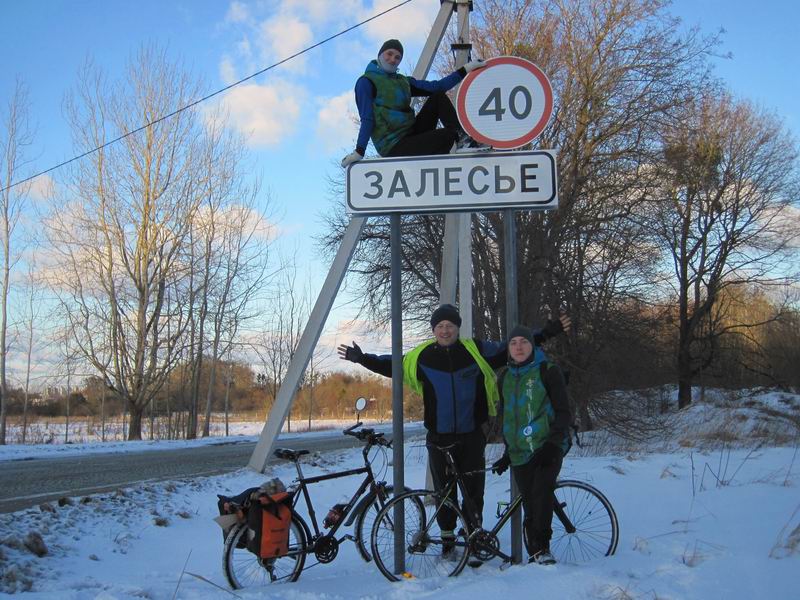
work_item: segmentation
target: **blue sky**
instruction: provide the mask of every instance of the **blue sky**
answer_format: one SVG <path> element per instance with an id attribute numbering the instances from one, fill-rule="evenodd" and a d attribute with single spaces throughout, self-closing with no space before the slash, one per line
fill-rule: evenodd
<path id="1" fill-rule="evenodd" d="M 203 78 L 209 92 L 230 83 L 399 2 L 395 0 L 263 0 L 235 2 L 218 0 L 140 0 L 136 3 L 119 0 L 0 0 L 0 100 L 8 99 L 15 74 L 29 86 L 33 121 L 37 129 L 32 170 L 42 170 L 72 156 L 70 136 L 61 113 L 62 98 L 75 83 L 76 73 L 88 55 L 114 79 L 123 72 L 126 59 L 143 44 L 154 43 L 166 49 L 169 56 L 181 60 L 196 75 Z M 312 238 L 321 230 L 321 213 L 330 210 L 326 178 L 337 175 L 338 160 L 352 149 L 356 131 L 349 114 L 355 113 L 352 84 L 385 38 L 400 37 L 406 48 L 405 72 L 410 72 L 439 7 L 439 0 L 417 0 L 282 67 L 257 77 L 224 98 L 236 126 L 249 135 L 254 171 L 270 191 L 283 235 L 281 245 L 291 253 L 296 247 L 301 268 L 317 290 L 328 268 L 318 258 Z M 800 20 L 800 3 L 793 1 L 768 1 L 756 4 L 742 0 L 676 0 L 670 10 L 689 25 L 696 24 L 708 33 L 725 28 L 721 54 L 730 51 L 734 57 L 716 61 L 717 71 L 735 93 L 775 110 L 795 133 L 800 132 L 800 105 L 795 63 L 800 52 L 796 28 Z"/>

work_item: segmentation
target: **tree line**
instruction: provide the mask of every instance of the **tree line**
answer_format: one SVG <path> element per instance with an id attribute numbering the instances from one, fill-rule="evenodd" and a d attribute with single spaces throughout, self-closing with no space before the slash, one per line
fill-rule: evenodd
<path id="1" fill-rule="evenodd" d="M 547 349 L 571 374 L 570 388 L 585 428 L 591 426 L 592 400 L 607 391 L 677 383 L 681 407 L 690 403 L 693 384 L 740 386 L 767 384 L 797 389 L 800 340 L 796 212 L 799 187 L 797 142 L 777 115 L 731 93 L 714 75 L 710 59 L 720 51 L 721 38 L 681 27 L 661 0 L 482 0 L 472 13 L 471 36 L 475 56 L 517 55 L 538 64 L 550 78 L 555 94 L 553 119 L 532 147 L 557 151 L 560 208 L 546 213 L 516 213 L 519 317 L 526 324 L 540 325 L 548 314 L 569 313 L 575 328 Z M 270 197 L 251 173 L 244 141 L 227 126 L 226 115 L 193 107 L 162 119 L 202 95 L 202 83 L 152 46 L 133 55 L 123 76 L 113 80 L 89 60 L 63 104 L 76 155 L 86 155 L 53 173 L 56 184 L 33 212 L 30 183 L 8 187 L 27 172 L 34 129 L 29 123 L 27 90 L 20 80 L 1 114 L 0 144 L 0 444 L 6 440 L 6 419 L 16 393 L 6 378 L 9 351 L 26 367 L 20 388 L 24 411 L 30 399 L 34 358 L 44 341 L 62 360 L 51 375 L 76 390 L 88 376 L 86 403 L 99 392 L 127 407 L 130 439 L 139 439 L 149 411 L 180 411 L 184 436 L 208 435 L 211 414 L 223 405 L 270 407 L 299 340 L 312 303 L 290 262 L 274 255 Z M 403 217 L 403 312 L 413 334 L 423 332 L 438 301 L 444 220 L 438 216 Z M 475 336 L 499 340 L 505 336 L 504 225 L 500 213 L 472 214 L 473 319 Z M 350 281 L 366 318 L 377 324 L 389 322 L 388 220 L 371 218 L 353 258 Z M 318 354 L 308 368 L 291 419 L 306 417 L 327 401 L 319 386 L 343 402 L 349 385 L 326 372 L 333 366 Z M 348 219 L 341 205 L 342 178 L 331 181 L 336 200 L 320 248 L 334 252 Z M 437 60 L 441 73 L 453 69 L 452 56 L 443 49 Z"/>
<path id="2" fill-rule="evenodd" d="M 326 372 L 307 380 L 299 389 L 287 423 L 288 430 L 308 430 L 325 426 L 324 421 L 346 421 L 355 419 L 355 398 L 364 397 L 369 401 L 362 418 L 380 421 L 391 420 L 391 382 L 376 375 Z M 26 407 L 23 388 L 9 388 L 7 413 L 12 423 L 19 425 L 14 439 L 24 443 L 31 438 L 29 428 L 43 418 L 57 418 L 68 426 L 70 422 L 90 420 L 101 428 L 107 422 L 123 420 L 129 428 L 128 404 L 121 395 L 109 389 L 100 376 L 88 376 L 73 389 L 49 395 L 41 393 L 33 394 L 33 402 Z M 274 402 L 274 396 L 269 389 L 274 385 L 265 374 L 254 371 L 250 364 L 222 362 L 214 370 L 225 375 L 211 382 L 211 368 L 206 361 L 199 378 L 201 396 L 211 395 L 213 399 L 208 417 L 201 415 L 201 428 L 206 426 L 205 420 L 225 426 L 225 435 L 229 433 L 229 424 L 237 422 L 262 422 Z M 175 369 L 160 392 L 143 411 L 142 422 L 150 439 L 185 439 L 189 434 L 187 426 L 192 404 L 192 366 L 187 364 Z M 405 401 L 404 414 L 407 419 L 418 420 L 422 418 L 422 400 L 407 392 Z"/>
<path id="3" fill-rule="evenodd" d="M 606 391 L 677 383 L 680 407 L 690 404 L 692 384 L 735 386 L 767 384 L 797 389 L 798 339 L 798 233 L 795 225 L 800 187 L 797 143 L 778 115 L 747 100 L 735 97 L 713 73 L 711 58 L 719 53 L 721 37 L 682 27 L 660 0 L 560 0 L 544 3 L 527 0 L 487 0 L 475 4 L 470 31 L 474 57 L 513 55 L 532 60 L 549 76 L 554 90 L 554 113 L 545 131 L 529 148 L 554 149 L 557 155 L 559 208 L 551 212 L 516 212 L 519 316 L 522 323 L 540 325 L 549 314 L 568 313 L 576 327 L 547 350 L 572 373 L 570 387 L 585 426 L 591 427 L 591 400 Z M 403 217 L 403 304 L 410 327 L 422 331 L 438 302 L 445 220 L 439 216 Z M 501 340 L 506 334 L 503 215 L 472 214 L 473 310 L 474 336 Z M 389 219 L 371 219 L 352 263 L 363 316 L 389 322 Z M 323 244 L 330 252 L 337 248 L 347 220 L 342 211 L 331 211 Z M 441 73 L 452 71 L 453 57 L 443 49 L 437 59 Z M 341 203 L 342 179 L 331 179 L 334 205 Z"/>

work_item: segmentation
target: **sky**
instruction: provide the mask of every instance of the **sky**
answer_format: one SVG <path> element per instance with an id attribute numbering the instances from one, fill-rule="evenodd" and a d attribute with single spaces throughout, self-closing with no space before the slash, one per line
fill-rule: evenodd
<path id="1" fill-rule="evenodd" d="M 235 591 L 241 599 L 334 600 L 388 598 L 395 600 L 461 600 L 465 598 L 522 598 L 537 597 L 570 600 L 643 598 L 752 600 L 796 598 L 800 523 L 797 488 L 800 478 L 796 447 L 765 442 L 764 430 L 776 441 L 779 432 L 789 441 L 794 434 L 788 421 L 772 415 L 799 406 L 800 396 L 773 392 L 753 394 L 731 406 L 729 393 L 708 389 L 706 400 L 676 412 L 676 391 L 671 394 L 670 424 L 639 444 L 617 438 L 602 430 L 583 433 L 583 448 L 573 447 L 564 462 L 559 479 L 577 479 L 600 489 L 613 507 L 619 523 L 619 540 L 614 554 L 577 564 L 563 560 L 554 566 L 520 565 L 501 570 L 498 558 L 476 569 L 467 568 L 457 577 L 435 577 L 391 583 L 372 564 L 361 561 L 354 544 L 344 540 L 333 564 L 319 564 L 310 556 L 297 583 Z M 151 481 L 114 494 L 94 494 L 87 500 L 40 510 L 19 511 L 0 519 L 7 577 L 0 578 L 0 595 L 34 586 L 24 598 L 32 600 L 131 600 L 143 598 L 207 599 L 232 598 L 221 568 L 222 537 L 213 517 L 217 516 L 216 494 L 234 495 L 276 476 L 288 484 L 297 476 L 292 464 L 272 462 L 264 476 L 245 468 L 226 475 L 174 481 Z M 317 518 L 321 520 L 330 506 L 348 500 L 360 481 L 357 476 L 319 482 L 309 487 Z M 302 464 L 306 478 L 363 466 L 360 449 L 311 454 Z M 406 485 L 415 489 L 424 486 L 426 454 L 421 438 L 407 436 L 403 461 Z M 509 498 L 509 475 L 486 474 L 484 525 L 494 525 L 497 504 Z M 87 451 L 86 445 L 56 448 L 52 445 L 26 448 L 30 458 L 81 456 Z M 32 531 L 40 532 L 50 554 L 38 559 L 19 542 Z M 370 454 L 377 478 L 391 481 L 389 455 Z M 567 511 L 579 506 L 589 526 L 597 517 L 566 493 Z M 487 465 L 500 456 L 501 444 L 487 446 Z M 501 550 L 510 547 L 510 526 L 499 531 Z M 184 442 L 155 442 L 159 450 L 188 445 Z M 117 447 L 116 451 L 139 452 L 144 442 Z M 11 459 L 11 447 L 0 447 L 0 461 Z M 308 523 L 310 518 L 301 499 L 297 510 Z M 720 430 L 734 439 L 720 448 Z M 563 547 L 555 526 L 553 552 Z"/>
<path id="2" fill-rule="evenodd" d="M 15 76 L 21 77 L 29 88 L 32 121 L 36 130 L 35 144 L 29 151 L 32 172 L 46 169 L 74 156 L 69 131 L 61 112 L 64 95 L 74 86 L 79 68 L 89 57 L 113 79 L 120 77 L 131 54 L 143 45 L 156 44 L 203 81 L 206 91 L 215 91 L 400 2 L 400 0 L 185 0 L 128 2 L 100 0 L 0 0 L 0 102 L 8 100 Z M 302 276 L 317 291 L 329 267 L 320 257 L 314 238 L 324 231 L 323 214 L 336 209 L 330 198 L 328 178 L 339 176 L 338 160 L 353 149 L 356 134 L 353 84 L 384 39 L 395 36 L 405 43 L 405 72 L 410 72 L 439 9 L 439 0 L 417 0 L 240 86 L 208 103 L 223 102 L 236 128 L 247 136 L 253 176 L 259 176 L 272 197 L 272 209 L 281 234 L 279 246 L 285 253 L 296 253 Z M 757 6 L 743 0 L 677 0 L 669 11 L 683 19 L 686 26 L 697 25 L 707 33 L 725 29 L 720 53 L 733 56 L 715 60 L 716 70 L 738 96 L 749 98 L 782 116 L 790 129 L 800 133 L 800 87 L 792 75 L 794 58 L 800 55 L 800 42 L 794 30 L 800 19 L 800 2 L 768 0 Z M 328 324 L 344 323 L 351 315 L 343 296 Z M 32 190 L 36 201 L 46 181 L 41 177 Z"/>

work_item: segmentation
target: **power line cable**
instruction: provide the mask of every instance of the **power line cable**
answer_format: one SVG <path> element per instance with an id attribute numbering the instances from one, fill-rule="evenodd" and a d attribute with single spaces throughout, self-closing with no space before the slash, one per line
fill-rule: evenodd
<path id="1" fill-rule="evenodd" d="M 413 1 L 414 0 L 405 0 L 397 4 L 312 45 L 296 53 L 250 75 L 173 111 L 133 130 L 81 154 L 21 180 L 12 183 L 2 189 L 3 192 L 67 165 L 83 158 L 169 118 L 227 91 L 240 84 L 279 66 L 359 27 Z"/>

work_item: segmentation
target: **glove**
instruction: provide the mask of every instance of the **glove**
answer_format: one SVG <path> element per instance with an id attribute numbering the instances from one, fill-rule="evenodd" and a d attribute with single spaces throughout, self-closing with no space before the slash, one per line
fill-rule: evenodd
<path id="1" fill-rule="evenodd" d="M 553 320 L 549 319 L 546 324 L 542 330 L 543 335 L 548 339 L 556 336 L 560 334 L 564 331 L 564 323 L 560 320 Z"/>
<path id="2" fill-rule="evenodd" d="M 349 165 L 359 161 L 363 159 L 363 155 L 356 151 L 353 152 L 344 157 L 341 162 L 341 166 L 344 168 L 348 167 Z"/>
<path id="3" fill-rule="evenodd" d="M 468 73 L 474 70 L 484 68 L 487 64 L 482 60 L 476 60 L 468 62 L 463 66 L 467 74 Z"/>
<path id="4" fill-rule="evenodd" d="M 556 445 L 550 442 L 545 442 L 544 445 L 535 452 L 529 464 L 534 467 L 547 467 L 553 465 L 558 459 L 562 458 L 563 454 L 560 448 Z"/>
<path id="5" fill-rule="evenodd" d="M 508 454 L 504 454 L 501 458 L 494 462 L 491 468 L 492 472 L 498 475 L 502 475 L 508 468 L 510 464 L 510 459 Z"/>
<path id="6" fill-rule="evenodd" d="M 361 363 L 363 359 L 364 354 L 360 347 L 353 340 L 352 346 L 342 345 L 339 346 L 338 351 L 341 359 L 356 363 Z"/>

